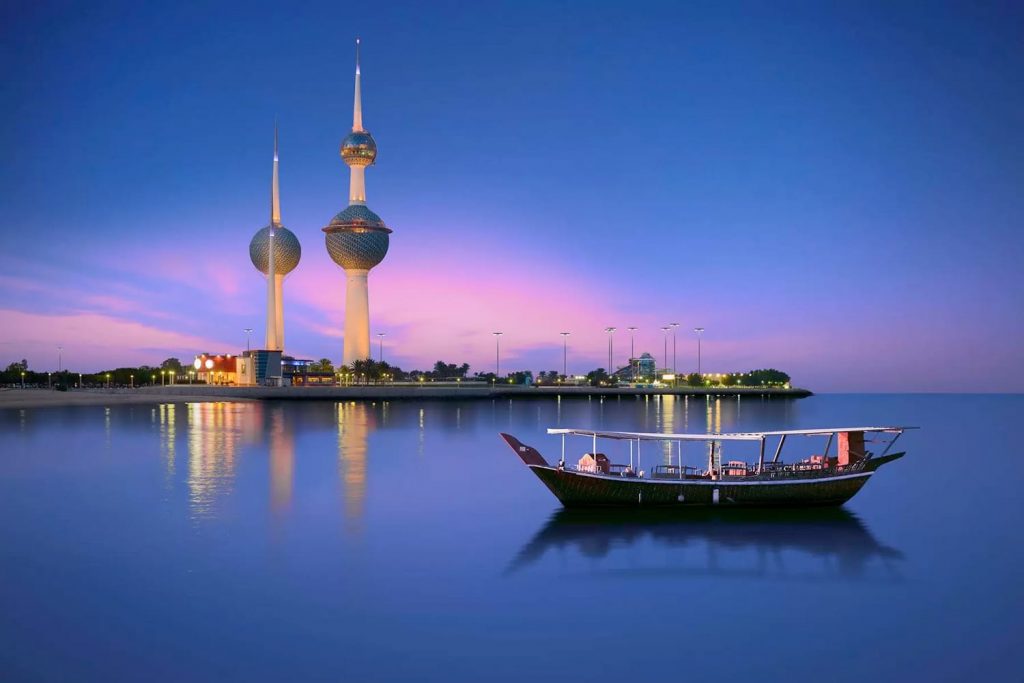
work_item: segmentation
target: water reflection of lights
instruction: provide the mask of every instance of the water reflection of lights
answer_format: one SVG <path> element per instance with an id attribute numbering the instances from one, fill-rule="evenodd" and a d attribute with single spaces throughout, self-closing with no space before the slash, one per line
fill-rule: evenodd
<path id="1" fill-rule="evenodd" d="M 241 418 L 253 406 L 237 403 L 191 403 L 187 405 L 189 466 L 188 479 L 190 502 L 193 518 L 206 518 L 214 516 L 216 499 L 231 491 L 234 482 Z"/>
<path id="2" fill-rule="evenodd" d="M 286 420 L 283 408 L 277 407 L 270 416 L 269 452 L 270 466 L 270 480 L 271 508 L 275 513 L 279 513 L 289 508 L 291 504 L 293 488 L 295 451 L 294 446 L 294 434 L 290 425 Z"/>
<path id="3" fill-rule="evenodd" d="M 176 468 L 176 404 L 160 404 L 155 411 L 158 419 L 161 449 L 161 455 L 165 464 L 165 485 L 169 487 L 172 484 Z"/>
<path id="4" fill-rule="evenodd" d="M 670 434 L 675 432 L 675 414 L 677 397 L 675 395 L 668 394 L 661 396 L 660 405 L 661 433 Z M 665 441 L 661 443 L 662 448 L 663 460 L 662 464 L 667 465 L 673 465 L 673 444 L 669 441 Z M 676 443 L 681 447 L 681 442 Z"/>
<path id="5" fill-rule="evenodd" d="M 352 530 L 359 530 L 359 521 L 362 516 L 365 502 L 367 440 L 372 427 L 374 414 L 365 403 L 359 402 L 337 403 L 338 453 L 338 472 L 343 491 L 345 519 L 349 521 Z M 420 422 L 422 431 L 423 418 L 421 410 Z"/>
<path id="6" fill-rule="evenodd" d="M 569 549 L 588 559 L 593 570 L 604 575 L 677 577 L 695 575 L 717 578 L 756 578 L 804 581 L 835 580 L 899 580 L 898 563 L 904 558 L 901 551 L 881 544 L 857 517 L 841 508 L 813 510 L 690 511 L 684 516 L 676 512 L 642 511 L 586 511 L 558 510 L 521 550 L 508 569 L 511 574 L 541 560 L 548 552 L 563 553 Z M 656 545 L 656 566 L 646 569 L 642 566 L 643 552 L 634 545 Z M 614 564 L 612 556 L 619 549 L 628 554 L 628 567 L 599 565 Z M 675 550 L 679 561 L 666 567 L 664 550 Z"/>

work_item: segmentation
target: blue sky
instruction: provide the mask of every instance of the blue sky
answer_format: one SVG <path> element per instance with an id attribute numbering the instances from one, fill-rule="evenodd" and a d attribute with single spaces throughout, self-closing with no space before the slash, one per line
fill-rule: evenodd
<path id="1" fill-rule="evenodd" d="M 395 229 L 389 256 L 370 276 L 372 327 L 388 333 L 385 356 L 407 368 L 458 359 L 489 370 L 495 329 L 504 330 L 505 366 L 547 370 L 561 365 L 559 330 L 572 330 L 570 364 L 580 371 L 606 364 L 603 327 L 638 325 L 638 349 L 662 353 L 662 324 L 706 327 L 706 370 L 775 366 L 789 371 L 798 383 L 818 390 L 1023 390 L 1024 216 L 1024 10 L 1011 3 L 305 3 L 300 7 L 255 3 L 41 3 L 3 8 L 0 196 L 4 215 L 0 276 L 0 362 L 25 357 L 44 370 L 61 343 L 70 364 L 87 369 L 244 347 L 243 327 L 263 328 L 263 285 L 248 260 L 247 241 L 267 220 L 273 121 L 280 120 L 283 219 L 303 243 L 303 262 L 285 285 L 287 349 L 301 356 L 340 358 L 344 276 L 326 254 L 320 229 L 346 204 L 347 170 L 337 156 L 337 144 L 351 126 L 353 39 L 363 38 L 364 119 L 381 152 L 367 175 L 368 204 Z M 690 363 L 692 334 L 678 340 Z"/>

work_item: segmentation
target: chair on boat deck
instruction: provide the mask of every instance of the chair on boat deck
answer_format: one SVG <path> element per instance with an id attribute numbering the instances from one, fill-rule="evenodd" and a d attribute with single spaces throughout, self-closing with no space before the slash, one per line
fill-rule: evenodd
<path id="1" fill-rule="evenodd" d="M 591 454 L 586 452 L 579 460 L 577 464 L 577 469 L 584 472 L 601 473 L 608 474 L 612 465 L 606 455 L 602 453 Z"/>

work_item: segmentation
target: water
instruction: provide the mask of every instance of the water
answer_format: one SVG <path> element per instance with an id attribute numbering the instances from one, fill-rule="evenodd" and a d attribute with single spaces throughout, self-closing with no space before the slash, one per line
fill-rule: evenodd
<path id="1" fill-rule="evenodd" d="M 1022 463 L 1016 430 L 1024 405 L 1022 396 L 885 396 L 820 396 L 798 401 L 649 399 L 358 404 L 308 403 L 202 404 L 0 411 L 0 677 L 4 680 L 108 680 L 601 681 L 732 678 L 794 681 L 1022 679 Z M 652 431 L 704 431 L 708 425 L 723 430 L 899 423 L 921 425 L 900 440 L 910 456 L 885 467 L 845 508 L 829 511 L 691 515 L 568 514 L 496 436 L 507 430 L 556 460 L 560 442 L 542 431 L 554 425 Z M 583 439 L 570 443 L 570 460 L 587 448 Z M 644 457 L 659 462 L 665 456 L 653 445 Z"/>

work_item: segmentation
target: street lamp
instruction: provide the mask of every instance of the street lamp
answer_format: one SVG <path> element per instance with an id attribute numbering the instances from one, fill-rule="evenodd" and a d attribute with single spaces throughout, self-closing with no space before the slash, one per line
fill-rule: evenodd
<path id="1" fill-rule="evenodd" d="M 57 346 L 58 356 L 58 372 L 59 374 L 62 370 L 62 346 Z"/>
<path id="2" fill-rule="evenodd" d="M 110 387 L 110 373 L 106 373 L 107 385 L 108 390 Z"/>
<path id="3" fill-rule="evenodd" d="M 21 371 L 21 379 L 22 387 L 24 390 L 25 386 L 25 374 L 27 374 L 23 371 L 22 373 Z"/>
<path id="4" fill-rule="evenodd" d="M 561 332 L 560 335 L 563 336 L 563 376 L 567 376 L 567 339 L 569 335 L 570 337 L 571 332 Z"/>
<path id="5" fill-rule="evenodd" d="M 52 384 L 51 377 L 52 373 L 50 372 L 48 372 L 48 389 L 52 389 Z"/>
<path id="6" fill-rule="evenodd" d="M 132 374 L 130 374 L 130 388 L 134 388 L 134 375 Z"/>
<path id="7" fill-rule="evenodd" d="M 383 340 L 386 334 L 386 333 L 382 332 L 377 334 L 379 338 L 379 363 L 383 364 Z"/>
<path id="8" fill-rule="evenodd" d="M 672 366 L 673 374 L 677 374 L 676 351 L 676 330 L 681 324 L 674 322 L 668 325 L 672 328 L 673 336 L 673 361 Z"/>
<path id="9" fill-rule="evenodd" d="M 667 370 L 668 366 L 667 357 L 667 332 L 671 329 L 668 325 L 661 328 L 663 332 L 663 336 L 664 348 L 663 352 L 664 362 L 664 366 Z"/>
<path id="10" fill-rule="evenodd" d="M 613 370 L 612 366 L 613 362 L 613 335 L 616 330 L 616 327 L 608 327 L 604 329 L 608 334 L 608 362 L 607 373 L 609 377 L 613 374 Z"/>
<path id="11" fill-rule="evenodd" d="M 698 364 L 697 368 L 698 376 L 703 379 L 702 375 L 701 366 L 701 336 L 704 331 L 704 327 L 695 327 L 694 330 L 697 336 L 698 346 L 698 353 L 697 358 Z"/>
<path id="12" fill-rule="evenodd" d="M 636 369 L 634 365 L 635 354 L 634 343 L 634 333 L 638 328 L 634 326 L 631 326 L 627 328 L 630 333 L 630 340 L 631 344 L 630 349 L 630 357 L 629 361 L 632 372 L 632 378 L 635 383 L 636 379 Z"/>
<path id="13" fill-rule="evenodd" d="M 500 331 L 496 331 L 492 333 L 495 337 L 496 341 L 496 374 L 495 372 L 496 379 L 500 374 L 500 336 L 504 333 Z"/>
<path id="14" fill-rule="evenodd" d="M 247 335 L 247 345 L 246 350 L 248 356 L 250 353 L 250 344 L 251 334 L 254 328 L 243 328 Z"/>

